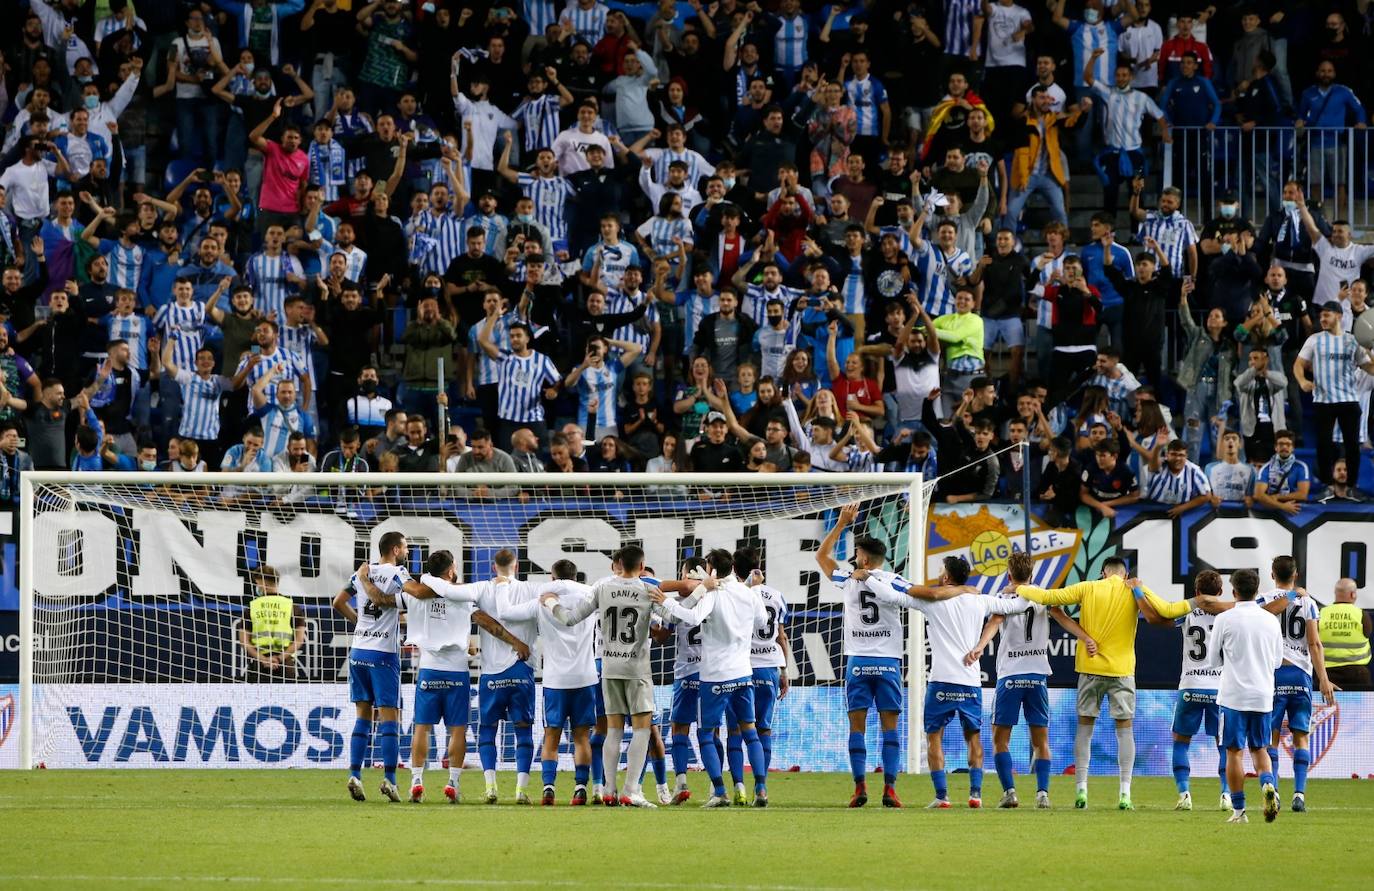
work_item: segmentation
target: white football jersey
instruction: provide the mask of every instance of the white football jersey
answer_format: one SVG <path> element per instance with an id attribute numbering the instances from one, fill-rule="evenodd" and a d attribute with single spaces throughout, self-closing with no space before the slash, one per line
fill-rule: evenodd
<path id="1" fill-rule="evenodd" d="M 832 574 L 831 580 L 844 591 L 843 629 L 844 633 L 843 655 L 848 656 L 902 658 L 905 648 L 902 619 L 904 606 L 880 600 L 868 581 L 860 582 L 850 578 L 852 570 L 846 567 L 837 567 Z M 870 578 L 889 584 L 897 591 L 904 592 L 910 584 L 893 572 L 874 570 L 869 572 Z"/>
<path id="2" fill-rule="evenodd" d="M 1219 657 L 1219 650 L 1213 637 L 1213 628 L 1216 616 L 1195 608 L 1186 616 L 1176 621 L 1183 633 L 1183 652 L 1179 690 L 1218 690 L 1221 678 L 1221 663 Z"/>
<path id="3" fill-rule="evenodd" d="M 403 592 L 397 598 L 403 600 L 406 613 L 406 643 L 420 650 L 419 669 L 468 672 L 468 647 L 470 639 L 473 613 L 480 593 L 475 585 L 457 585 L 425 573 L 419 581 L 440 596 L 421 600 Z"/>
<path id="4" fill-rule="evenodd" d="M 1023 612 L 1031 606 L 1030 602 L 1018 597 L 1011 598 L 991 597 L 978 594 L 964 594 L 947 600 L 937 601 L 913 601 L 914 607 L 924 613 L 927 621 L 927 638 L 932 656 L 929 681 L 976 687 L 981 687 L 982 676 L 978 663 L 964 665 L 964 657 L 978 644 L 987 615 L 993 614 L 1010 615 Z"/>
<path id="5" fill-rule="evenodd" d="M 1301 595 L 1277 614 L 1281 627 L 1284 661 L 1298 667 L 1310 676 L 1313 670 L 1311 656 L 1307 640 L 1307 623 L 1319 621 L 1319 608 L 1309 595 Z M 1287 598 L 1288 589 L 1277 589 L 1258 596 L 1256 602 L 1262 606 L 1276 599 Z"/>
<path id="6" fill-rule="evenodd" d="M 400 638 L 399 624 L 402 600 L 399 596 L 405 583 L 412 580 L 408 571 L 403 565 L 389 564 L 368 564 L 368 578 L 382 593 L 397 598 L 398 607 L 380 607 L 371 603 L 358 581 L 355 573 L 350 582 L 357 617 L 352 642 L 352 649 L 379 651 L 399 654 Z"/>
<path id="7" fill-rule="evenodd" d="M 699 675 L 703 684 L 751 677 L 750 652 L 756 628 L 769 620 L 762 600 L 732 574 L 723 580 L 716 590 L 705 592 L 695 607 L 687 608 L 674 601 L 664 602 L 665 610 L 681 623 L 702 625 L 702 656 Z"/>
<path id="8" fill-rule="evenodd" d="M 757 585 L 750 589 L 762 600 L 767 621 L 756 628 L 750 652 L 751 666 L 755 668 L 784 668 L 786 663 L 783 649 L 777 640 L 779 631 L 783 626 L 787 613 L 785 598 L 780 591 L 766 585 Z"/>
<path id="9" fill-rule="evenodd" d="M 592 620 L 568 627 L 552 617 L 552 613 L 534 599 L 526 606 L 537 617 L 543 662 L 542 683 L 547 688 L 565 690 L 586 687 L 597 683 L 599 679 L 596 668 L 597 623 Z M 556 580 L 539 585 L 540 593 L 552 591 L 558 594 L 558 601 L 565 609 L 573 610 L 592 598 L 592 590 L 589 586 L 570 580 Z"/>
<path id="10" fill-rule="evenodd" d="M 500 622 L 512 635 L 533 649 L 537 640 L 538 624 L 536 618 L 518 618 L 509 614 L 515 608 L 536 598 L 537 586 L 529 582 L 513 581 L 498 581 L 492 579 L 474 583 L 479 592 L 478 607 Z M 483 676 L 499 674 L 510 668 L 519 660 L 514 650 L 507 644 L 484 629 L 479 629 L 481 642 L 480 671 Z"/>
<path id="11" fill-rule="evenodd" d="M 1028 602 L 1027 608 L 1020 612 L 1007 614 L 1001 627 L 996 656 L 996 668 L 999 679 L 1021 675 L 1050 675 L 1048 654 L 1051 617 L 1047 606 Z M 1003 592 L 998 597 L 1004 599 L 1016 598 L 1015 593 Z"/>

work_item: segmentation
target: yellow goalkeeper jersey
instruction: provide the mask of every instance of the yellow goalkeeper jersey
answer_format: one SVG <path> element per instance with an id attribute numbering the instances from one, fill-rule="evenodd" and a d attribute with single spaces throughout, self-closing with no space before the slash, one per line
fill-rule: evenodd
<path id="1" fill-rule="evenodd" d="M 1098 645 L 1098 654 L 1094 658 L 1081 643 L 1077 648 L 1076 669 L 1079 673 L 1116 677 L 1133 677 L 1135 670 L 1135 641 L 1138 625 L 1138 610 L 1132 590 L 1122 576 L 1110 576 L 1103 579 L 1078 583 L 1067 588 L 1046 590 L 1035 586 L 1020 585 L 1016 594 L 1030 601 L 1051 606 L 1081 604 L 1081 613 L 1077 620 Z M 1161 617 L 1178 618 L 1187 615 L 1192 607 L 1190 601 L 1168 602 L 1143 586 L 1143 593 Z"/>

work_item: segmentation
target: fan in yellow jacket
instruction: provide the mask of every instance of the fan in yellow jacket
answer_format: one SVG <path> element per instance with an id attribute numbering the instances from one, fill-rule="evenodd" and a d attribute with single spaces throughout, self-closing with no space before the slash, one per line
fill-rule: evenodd
<path id="1" fill-rule="evenodd" d="M 1147 600 L 1159 617 L 1176 618 L 1187 615 L 1195 604 L 1194 599 L 1170 603 L 1128 577 L 1125 561 L 1115 556 L 1104 561 L 1101 579 L 1050 590 L 1027 585 L 1018 586 L 1016 593 L 1025 599 L 1050 606 L 1080 605 L 1079 624 L 1097 644 L 1097 655 L 1091 655 L 1082 646 L 1077 650 L 1076 669 L 1079 673 L 1077 708 L 1079 718 L 1075 742 L 1076 808 L 1086 808 L 1092 736 L 1104 696 L 1108 697 L 1109 711 L 1116 724 L 1120 786 L 1119 809 L 1131 810 L 1130 790 L 1135 752 L 1132 722 L 1135 709 L 1135 640 L 1140 614 L 1137 599 Z"/>

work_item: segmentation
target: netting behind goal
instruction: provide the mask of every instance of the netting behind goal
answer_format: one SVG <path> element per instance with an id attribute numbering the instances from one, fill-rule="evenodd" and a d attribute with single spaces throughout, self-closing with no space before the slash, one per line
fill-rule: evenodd
<path id="1" fill-rule="evenodd" d="M 491 577 L 491 556 L 501 547 L 517 550 L 522 578 L 547 579 L 554 561 L 569 558 L 589 583 L 610 573 L 611 553 L 630 542 L 645 548 L 648 568 L 674 578 L 683 558 L 716 547 L 754 546 L 761 552 L 767 583 L 783 592 L 791 609 L 785 625 L 792 644 L 792 691 L 779 707 L 774 726 L 774 766 L 812 770 L 847 769 L 839 590 L 821 577 L 813 555 L 844 503 L 863 506 L 854 529 L 886 542 L 894 569 L 905 574 L 913 541 L 912 492 L 923 492 L 918 478 L 899 475 L 742 475 L 725 478 L 631 475 L 456 477 L 384 475 L 313 475 L 38 474 L 26 475 L 21 547 L 24 638 L 21 721 L 21 760 L 48 766 L 347 766 L 346 739 L 354 718 L 346 686 L 351 627 L 329 605 L 361 561 L 376 558 L 376 543 L 387 531 L 403 531 L 411 545 L 410 568 L 417 575 L 431 550 L 448 549 L 458 557 L 460 582 Z M 251 655 L 245 625 L 262 566 L 276 570 L 280 588 L 304 613 L 305 638 L 290 672 L 268 670 Z M 653 648 L 660 719 L 665 722 L 671 694 L 672 644 Z M 403 652 L 404 709 L 402 751 L 408 753 L 414 654 Z M 514 758 L 509 729 L 500 742 L 503 764 Z M 469 762 L 475 763 L 475 720 L 469 723 Z M 844 537 L 836 557 L 850 557 L 852 536 Z"/>

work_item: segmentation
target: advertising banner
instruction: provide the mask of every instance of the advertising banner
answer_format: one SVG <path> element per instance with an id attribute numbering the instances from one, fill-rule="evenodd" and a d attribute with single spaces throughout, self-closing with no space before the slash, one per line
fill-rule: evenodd
<path id="1" fill-rule="evenodd" d="M 348 769 L 347 740 L 355 718 L 345 685 L 109 685 L 95 684 L 39 688 L 39 705 L 46 727 L 36 740 L 36 757 L 50 768 L 153 768 L 164 767 Z M 841 687 L 795 687 L 778 706 L 773 723 L 775 768 L 843 772 L 848 770 L 846 707 Z M 1313 777 L 1341 778 L 1374 774 L 1374 693 L 1340 693 L 1335 707 L 1317 706 L 1312 719 L 1311 740 Z M 1167 691 L 1140 691 L 1136 712 L 1137 774 L 1170 776 L 1173 713 L 1178 693 Z M 1052 690 L 1050 737 L 1054 770 L 1059 773 L 1072 762 L 1075 729 L 1074 690 Z M 0 685 L 0 768 L 18 767 L 17 687 Z M 1114 774 L 1116 745 L 1112 721 L 1104 718 L 1098 725 L 1093 746 L 1093 772 Z M 1191 748 L 1194 778 L 1215 776 L 1218 760 L 1214 741 L 1199 735 Z M 948 766 L 952 771 L 966 765 L 964 741 L 955 725 L 943 737 Z M 1013 732 L 1012 749 L 1020 773 L 1029 770 L 1028 730 L 1022 724 Z M 992 690 L 983 694 L 984 749 L 991 753 Z M 513 768 L 514 738 L 507 730 L 499 740 L 502 770 Z M 412 719 L 408 701 L 402 714 L 402 761 L 409 759 Z M 666 722 L 672 692 L 666 684 L 655 689 L 660 723 Z M 468 733 L 468 763 L 475 767 L 476 690 Z M 869 727 L 870 763 L 876 765 L 879 740 L 875 721 Z M 1279 762 L 1282 775 L 1292 775 L 1286 731 Z M 564 768 L 572 765 L 566 743 L 561 758 Z M 375 746 L 366 759 L 369 765 L 379 761 Z M 542 734 L 542 703 L 534 731 Z"/>

